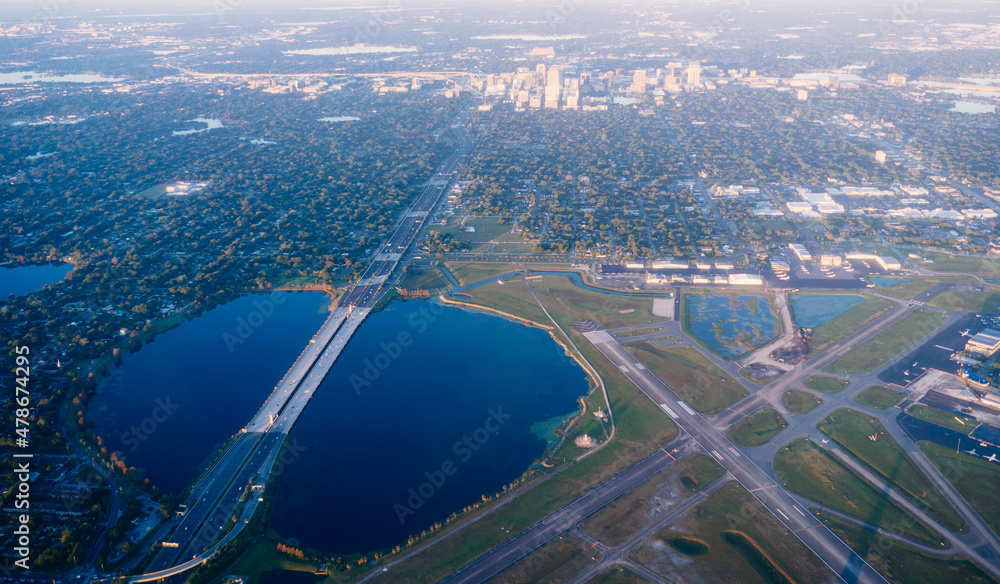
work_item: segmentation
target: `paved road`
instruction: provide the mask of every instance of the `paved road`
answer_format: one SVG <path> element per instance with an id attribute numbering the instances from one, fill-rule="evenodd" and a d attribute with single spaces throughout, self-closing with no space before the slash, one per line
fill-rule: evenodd
<path id="1" fill-rule="evenodd" d="M 720 487 L 729 482 L 730 477 L 725 477 L 716 481 L 703 490 L 692 496 L 675 507 L 623 544 L 616 547 L 608 547 L 577 528 L 571 531 L 572 535 L 590 544 L 602 553 L 602 559 L 576 576 L 569 584 L 584 584 L 601 572 L 615 564 L 626 565 L 630 570 L 642 572 L 649 578 L 648 570 L 628 559 L 628 553 L 643 543 L 646 539 L 671 523 L 695 506 L 705 500 Z M 658 576 L 653 574 L 651 580 L 656 581 L 664 581 Z"/>
<path id="2" fill-rule="evenodd" d="M 550 515 L 518 535 L 492 550 L 443 580 L 440 584 L 468 584 L 482 582 L 518 561 L 557 536 L 566 532 L 590 515 L 627 492 L 645 480 L 673 464 L 677 459 L 695 450 L 695 445 L 690 439 L 682 437 Z"/>
<path id="3" fill-rule="evenodd" d="M 780 521 L 847 583 L 885 583 L 885 579 L 822 524 L 796 503 L 795 499 L 767 474 L 745 456 L 718 430 L 704 417 L 696 413 L 680 400 L 669 387 L 644 367 L 614 339 L 602 331 L 584 333 L 590 341 L 651 399 L 660 406 L 686 432 L 714 457 Z"/>
<path id="4" fill-rule="evenodd" d="M 398 265 L 402 255 L 415 241 L 463 158 L 471 151 L 472 142 L 461 123 L 452 126 L 459 147 L 439 168 L 406 215 L 401 219 L 386 243 L 375 255 L 363 275 L 345 294 L 338 307 L 313 338 L 255 415 L 222 456 L 194 487 L 185 516 L 168 524 L 162 531 L 161 540 L 168 537 L 177 547 L 164 547 L 153 559 L 147 570 L 167 577 L 193 567 L 190 558 L 197 560 L 217 540 L 222 528 L 231 520 L 242 495 L 248 487 L 265 483 L 282 442 L 353 334 L 384 294 L 383 285 Z M 243 528 L 238 523 L 235 532 Z"/>

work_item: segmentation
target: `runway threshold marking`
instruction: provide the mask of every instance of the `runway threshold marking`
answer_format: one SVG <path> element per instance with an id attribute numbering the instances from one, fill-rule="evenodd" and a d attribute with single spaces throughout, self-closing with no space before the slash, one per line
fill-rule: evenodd
<path id="1" fill-rule="evenodd" d="M 679 400 L 678 404 L 681 408 L 685 410 L 689 415 L 695 415 L 696 413 L 693 409 L 688 406 L 685 402 Z"/>
<path id="2" fill-rule="evenodd" d="M 672 410 L 665 404 L 660 404 L 660 408 L 672 418 L 677 420 L 677 414 Z"/>
<path id="3" fill-rule="evenodd" d="M 732 447 L 728 447 L 728 448 L 735 456 L 740 457 L 741 455 L 739 451 L 736 448 Z"/>
<path id="4" fill-rule="evenodd" d="M 623 372 L 627 374 L 629 371 L 627 367 L 623 365 L 619 365 L 619 369 Z"/>
<path id="5" fill-rule="evenodd" d="M 724 460 L 722 456 L 715 450 L 712 450 L 712 454 L 720 461 L 722 461 Z"/>

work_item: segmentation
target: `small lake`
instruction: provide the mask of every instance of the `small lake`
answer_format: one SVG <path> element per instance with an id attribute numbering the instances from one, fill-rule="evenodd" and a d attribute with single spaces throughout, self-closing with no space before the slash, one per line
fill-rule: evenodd
<path id="1" fill-rule="evenodd" d="M 172 131 L 172 136 L 177 136 L 188 135 L 210 131 L 215 129 L 219 129 L 224 127 L 220 119 L 199 117 L 188 121 L 206 125 L 206 127 L 200 128 L 177 131 Z"/>
<path id="2" fill-rule="evenodd" d="M 214 309 L 156 337 L 135 354 L 125 354 L 121 367 L 102 383 L 89 408 L 90 418 L 98 424 L 98 433 L 109 450 L 123 452 L 129 465 L 144 469 L 146 477 L 166 492 L 178 492 L 203 469 L 204 464 L 221 444 L 246 425 L 328 316 L 329 296 L 319 292 L 276 292 L 246 296 Z"/>
<path id="3" fill-rule="evenodd" d="M 910 281 L 910 278 L 892 277 L 868 277 L 869 281 L 873 284 L 880 287 L 891 287 L 904 282 Z"/>
<path id="4" fill-rule="evenodd" d="M 771 306 L 769 296 L 761 293 L 706 293 L 686 295 L 690 330 L 703 341 L 726 359 L 734 360 L 768 342 L 778 334 L 778 319 Z"/>
<path id="5" fill-rule="evenodd" d="M 996 105 L 990 104 L 984 104 L 966 101 L 957 101 L 949 111 L 966 114 L 996 113 Z"/>
<path id="6" fill-rule="evenodd" d="M 365 552 L 404 543 L 406 539 L 517 479 L 542 455 L 553 435 L 553 417 L 565 419 L 578 410 L 577 398 L 589 390 L 585 373 L 544 330 L 521 325 L 499 317 L 422 300 L 392 303 L 386 310 L 371 315 L 353 337 L 293 429 L 292 435 L 298 455 L 281 470 L 271 525 L 284 537 L 300 538 L 303 547 L 318 548 L 329 554 Z"/>
<path id="7" fill-rule="evenodd" d="M 796 323 L 803 328 L 812 329 L 828 321 L 852 308 L 861 304 L 865 301 L 864 297 L 858 295 L 838 294 L 791 294 L 789 298 Z"/>
<path id="8" fill-rule="evenodd" d="M 25 295 L 40 290 L 47 285 L 56 283 L 64 279 L 74 267 L 70 264 L 52 265 L 7 267 L 0 267 L 0 301 L 5 300 L 12 294 L 16 297 Z"/>

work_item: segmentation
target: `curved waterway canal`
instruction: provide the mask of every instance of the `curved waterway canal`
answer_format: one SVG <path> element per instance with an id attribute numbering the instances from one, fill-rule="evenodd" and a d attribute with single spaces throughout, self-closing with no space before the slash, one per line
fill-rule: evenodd
<path id="1" fill-rule="evenodd" d="M 332 554 L 370 551 L 402 543 L 410 536 L 517 479 L 543 453 L 552 437 L 553 418 L 566 419 L 578 409 L 577 398 L 589 391 L 585 373 L 544 330 L 521 325 L 496 316 L 440 305 L 430 301 L 397 302 L 370 317 L 354 336 L 293 429 L 294 442 L 279 476 L 272 526 L 285 537 L 299 538 L 305 547 L 315 547 Z"/>

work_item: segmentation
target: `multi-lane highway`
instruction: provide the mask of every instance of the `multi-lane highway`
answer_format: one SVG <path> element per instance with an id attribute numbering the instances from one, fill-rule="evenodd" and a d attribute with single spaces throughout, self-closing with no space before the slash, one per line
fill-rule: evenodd
<path id="1" fill-rule="evenodd" d="M 170 522 L 161 531 L 157 539 L 168 543 L 151 561 L 144 576 L 133 577 L 131 581 L 147 581 L 151 576 L 166 577 L 188 570 L 218 548 L 220 536 L 231 522 L 237 523 L 228 538 L 241 531 L 246 512 L 238 519 L 235 514 L 248 488 L 258 488 L 266 482 L 287 434 L 356 330 L 385 293 L 383 287 L 398 265 L 402 256 L 420 234 L 462 160 L 471 151 L 472 141 L 460 122 L 452 126 L 457 142 L 457 150 L 442 164 L 386 242 L 375 254 L 363 275 L 345 294 L 337 307 L 248 424 L 243 428 L 220 458 L 193 487 L 185 515 Z M 251 498 L 251 508 L 256 507 L 256 499 Z"/>

